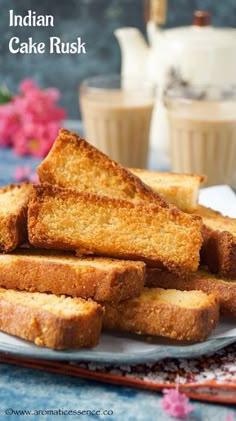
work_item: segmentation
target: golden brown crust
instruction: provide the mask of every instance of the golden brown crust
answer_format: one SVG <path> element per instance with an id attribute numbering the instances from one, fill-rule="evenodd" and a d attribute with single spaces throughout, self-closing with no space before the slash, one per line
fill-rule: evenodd
<path id="1" fill-rule="evenodd" d="M 29 305 L 11 302 L 4 295 L 4 289 L 0 289 L 0 311 L 1 315 L 0 322 L 0 330 L 15 336 L 34 342 L 36 345 L 56 349 L 78 348 L 85 347 L 92 347 L 97 345 L 102 324 L 103 310 L 101 306 L 91 300 L 90 303 L 90 311 L 85 313 L 81 312 L 72 316 L 63 315 L 63 310 L 61 315 L 57 315 L 50 311 L 42 308 L 36 308 L 32 306 L 29 299 Z M 22 292 L 11 290 L 13 294 L 26 294 Z M 29 294 L 33 296 L 35 293 Z"/>
<path id="2" fill-rule="evenodd" d="M 198 205 L 197 209 L 196 209 L 192 212 L 191 213 L 199 215 L 202 217 L 209 218 L 223 217 L 223 216 L 220 212 L 208 207 L 198 204 Z M 223 218 L 229 219 L 227 218 L 231 219 L 232 218 L 226 217 Z"/>
<path id="3" fill-rule="evenodd" d="M 219 295 L 220 303 L 220 309 L 223 314 L 236 317 L 236 279 L 230 279 L 228 280 L 215 275 L 211 274 L 204 269 L 201 269 L 195 273 L 189 274 L 185 274 L 185 276 L 179 276 L 168 271 L 149 268 L 147 268 L 147 272 L 145 285 L 148 287 L 173 288 L 181 290 L 201 290 L 207 293 L 211 293 L 215 292 Z"/>
<path id="4" fill-rule="evenodd" d="M 105 305 L 105 312 L 103 326 L 108 329 L 122 330 L 142 334 L 155 335 L 162 336 L 179 340 L 196 341 L 204 340 L 211 332 L 218 320 L 219 306 L 217 296 L 210 293 L 208 303 L 197 308 L 186 308 L 170 303 L 163 303 L 152 301 L 146 301 L 142 299 L 142 295 L 137 298 L 118 303 L 116 306 L 109 303 Z"/>
<path id="5" fill-rule="evenodd" d="M 208 238 L 204 240 L 201 252 L 201 259 L 204 264 L 206 264 L 211 272 L 227 278 L 236 278 L 236 237 L 229 232 L 225 231 L 224 232 L 208 230 L 209 234 Z"/>
<path id="6" fill-rule="evenodd" d="M 0 188 L 0 194 L 2 194 L 13 191 L 14 190 L 23 190 L 21 189 L 26 188 L 31 185 L 29 182 L 25 181 L 21 183 L 9 183 L 8 185 L 2 186 Z"/>
<path id="7" fill-rule="evenodd" d="M 202 217 L 203 223 L 203 236 L 204 240 L 201 252 L 201 260 L 202 264 L 206 264 L 211 272 L 227 278 L 236 278 L 236 219 L 223 216 L 222 214 L 209 208 L 202 206 L 198 206 L 198 209 L 193 213 Z"/>
<path id="8" fill-rule="evenodd" d="M 142 262 L 125 261 L 102 258 L 77 257 L 67 254 L 52 253 L 38 250 L 20 250 L 9 255 L 0 255 L 0 286 L 6 288 L 24 290 L 32 292 L 50 292 L 57 295 L 68 295 L 73 297 L 92 298 L 97 301 L 119 301 L 134 297 L 139 295 L 144 285 L 145 269 L 145 264 Z"/>
<path id="9" fill-rule="evenodd" d="M 19 184 L 10 184 L 6 186 L 0 188 L 0 198 L 6 197 L 6 194 L 12 193 L 12 197 L 9 196 L 3 206 L 5 208 L 1 213 L 0 209 L 0 252 L 8 252 L 13 250 L 21 244 L 27 240 L 27 208 L 30 194 L 32 190 L 32 186 L 29 182 L 24 182 Z M 12 207 L 12 199 L 14 194 L 14 201 L 17 200 L 18 201 L 17 206 Z M 9 212 L 3 211 L 9 208 Z"/>
<path id="10" fill-rule="evenodd" d="M 110 198 L 82 192 L 71 189 L 64 189 L 46 184 L 34 187 L 29 206 L 28 220 L 29 240 L 35 246 L 40 248 L 72 250 L 76 249 L 82 254 L 91 254 L 146 261 L 156 266 L 165 266 L 172 269 L 188 270 L 192 271 L 197 269 L 202 238 L 201 233 L 201 222 L 200 218 L 184 214 L 175 208 L 167 209 L 152 205 L 146 206 L 128 201 Z"/>
<path id="11" fill-rule="evenodd" d="M 134 201 L 138 201 L 153 202 L 163 207 L 169 206 L 163 198 L 146 185 L 137 177 L 94 147 L 85 140 L 76 134 L 65 129 L 61 129 L 48 155 L 38 167 L 37 171 L 41 183 L 47 183 L 67 188 L 70 187 L 89 192 L 109 196 L 120 199 L 126 199 Z"/>
<path id="12" fill-rule="evenodd" d="M 207 177 L 206 176 L 202 174 L 190 173 L 181 173 L 162 171 L 156 171 L 138 168 L 128 168 L 132 173 L 143 174 L 149 174 L 155 176 L 162 176 L 164 181 L 165 177 L 175 177 L 185 179 L 185 178 L 190 180 L 190 182 L 192 178 L 195 178 L 201 183 L 205 182 Z"/>
<path id="13" fill-rule="evenodd" d="M 198 201 L 198 197 L 200 185 L 205 180 L 205 176 L 194 174 L 184 174 L 165 172 L 160 172 L 148 170 L 138 169 L 132 169 L 131 167 L 130 171 L 137 176 L 147 185 L 162 196 L 168 203 L 171 203 L 176 206 L 181 210 L 187 212 L 191 212 L 196 209 Z"/>

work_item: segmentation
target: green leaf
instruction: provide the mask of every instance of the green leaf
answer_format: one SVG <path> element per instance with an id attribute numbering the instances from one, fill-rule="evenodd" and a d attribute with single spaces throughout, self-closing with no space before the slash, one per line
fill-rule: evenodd
<path id="1" fill-rule="evenodd" d="M 11 95 L 7 88 L 3 87 L 1 88 L 0 89 L 0 104 L 3 104 L 8 102 L 11 101 L 12 96 Z"/>

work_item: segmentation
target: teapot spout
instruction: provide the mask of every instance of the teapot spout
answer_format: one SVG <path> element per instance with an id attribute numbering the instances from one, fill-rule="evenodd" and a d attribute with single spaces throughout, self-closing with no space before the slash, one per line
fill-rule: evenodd
<path id="1" fill-rule="evenodd" d="M 155 47 L 158 42 L 161 41 L 162 35 L 162 31 L 159 26 L 156 25 L 155 22 L 151 21 L 150 20 L 147 24 L 147 36 L 151 47 Z"/>
<path id="2" fill-rule="evenodd" d="M 139 77 L 144 76 L 144 70 L 147 63 L 148 58 L 149 50 L 148 46 L 143 36 L 140 31 L 136 28 L 129 27 L 131 28 L 120 28 L 114 31 L 114 34 L 116 37 L 120 46 L 121 52 L 121 57 L 122 61 L 121 72 L 123 76 L 137 76 Z"/>

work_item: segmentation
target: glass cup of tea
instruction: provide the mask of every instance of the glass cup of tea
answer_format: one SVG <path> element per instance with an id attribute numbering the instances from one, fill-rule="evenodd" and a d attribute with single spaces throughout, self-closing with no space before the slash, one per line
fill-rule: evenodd
<path id="1" fill-rule="evenodd" d="M 235 188 L 236 186 L 236 89 L 233 87 L 225 88 L 212 86 L 200 87 L 194 87 L 184 86 L 167 89 L 164 96 L 164 102 L 167 109 L 167 113 L 169 125 L 170 141 L 171 170 L 175 172 L 197 173 L 207 175 L 206 185 L 228 184 Z"/>
<path id="2" fill-rule="evenodd" d="M 81 108 L 84 131 L 87 140 L 114 160 L 127 167 L 131 167 L 146 168 L 148 159 L 149 137 L 149 133 L 153 107 L 154 103 L 154 89 L 152 85 L 143 81 L 132 78 L 123 78 L 118 75 L 103 75 L 89 78 L 83 82 L 79 89 L 79 100 Z"/>

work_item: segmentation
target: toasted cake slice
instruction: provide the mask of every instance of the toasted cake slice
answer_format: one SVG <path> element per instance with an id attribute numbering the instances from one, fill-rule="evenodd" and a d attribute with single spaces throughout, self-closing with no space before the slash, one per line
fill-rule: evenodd
<path id="1" fill-rule="evenodd" d="M 30 194 L 32 190 L 32 184 L 25 182 L 19 184 L 11 184 L 4 187 L 0 187 L 0 252 L 8 252 L 13 250 L 23 242 L 27 240 L 27 207 Z"/>
<path id="2" fill-rule="evenodd" d="M 0 330 L 10 334 L 33 342 L 37 345 L 57 349 L 88 347 L 95 346 L 98 342 L 101 328 L 103 313 L 102 307 L 98 304 L 91 300 L 87 301 L 80 298 L 73 298 L 61 296 L 57 296 L 50 294 L 34 293 L 11 290 L 0 288 Z"/>
<path id="3" fill-rule="evenodd" d="M 94 147 L 85 140 L 76 134 L 65 129 L 61 129 L 48 155 L 38 167 L 37 170 L 41 184 L 45 182 L 67 188 L 71 187 L 79 190 L 103 195 L 120 199 L 125 199 L 133 201 L 154 202 L 164 207 L 168 206 L 164 199 L 147 186 L 137 177 Z"/>
<path id="4" fill-rule="evenodd" d="M 172 269 L 187 270 L 197 270 L 199 258 L 199 251 L 202 242 L 201 229 L 201 219 L 180 212 L 177 208 L 167 209 L 157 206 L 145 205 L 81 192 L 71 189 L 65 189 L 47 184 L 35 186 L 29 205 L 28 220 L 29 239 L 32 245 L 40 248 L 73 250 L 77 249 L 80 254 L 91 254 L 146 261 L 156 266 L 165 266 Z"/>
<path id="5" fill-rule="evenodd" d="M 140 334 L 157 335 L 179 340 L 196 341 L 204 340 L 211 332 L 218 320 L 219 306 L 217 296 L 214 294 L 207 295 L 201 291 L 179 291 L 175 289 L 150 288 L 144 288 L 143 292 L 140 297 L 121 302 L 116 305 L 108 303 L 105 307 L 105 312 L 103 326 L 108 329 L 112 329 L 133 332 Z"/>
<path id="6" fill-rule="evenodd" d="M 171 173 L 165 172 L 161 172 L 139 169 L 132 169 L 131 167 L 130 171 L 141 179 L 144 183 L 150 187 L 156 192 L 162 195 L 164 199 L 168 202 L 173 204 L 183 211 L 193 211 L 197 206 L 198 200 L 198 196 L 200 185 L 205 179 L 204 175 Z"/>
<path id="7" fill-rule="evenodd" d="M 144 262 L 137 262 L 95 257 L 77 257 L 70 254 L 53 252 L 40 250 L 19 250 L 15 253 L 0 255 L 0 286 L 7 288 L 41 292 L 49 292 L 59 295 L 63 294 L 75 297 L 92 298 L 97 301 L 118 301 L 130 298 L 139 295 L 144 286 L 145 266 Z"/>
<path id="8" fill-rule="evenodd" d="M 204 268 L 199 269 L 197 272 L 191 273 L 186 273 L 185 276 L 181 275 L 177 275 L 171 272 L 164 270 L 153 268 L 147 268 L 147 272 L 145 285 L 148 287 L 173 288 L 180 290 L 200 290 L 206 293 L 217 293 L 220 300 L 220 309 L 223 314 L 236 317 L 236 279 L 227 279 L 210 273 Z"/>
<path id="9" fill-rule="evenodd" d="M 206 207 L 199 205 L 194 213 L 202 217 L 203 223 L 203 232 L 204 240 L 201 252 L 201 259 L 203 264 L 206 264 L 211 272 L 216 273 L 223 277 L 236 279 L 236 218 L 232 218 L 222 215 L 218 212 Z"/>

